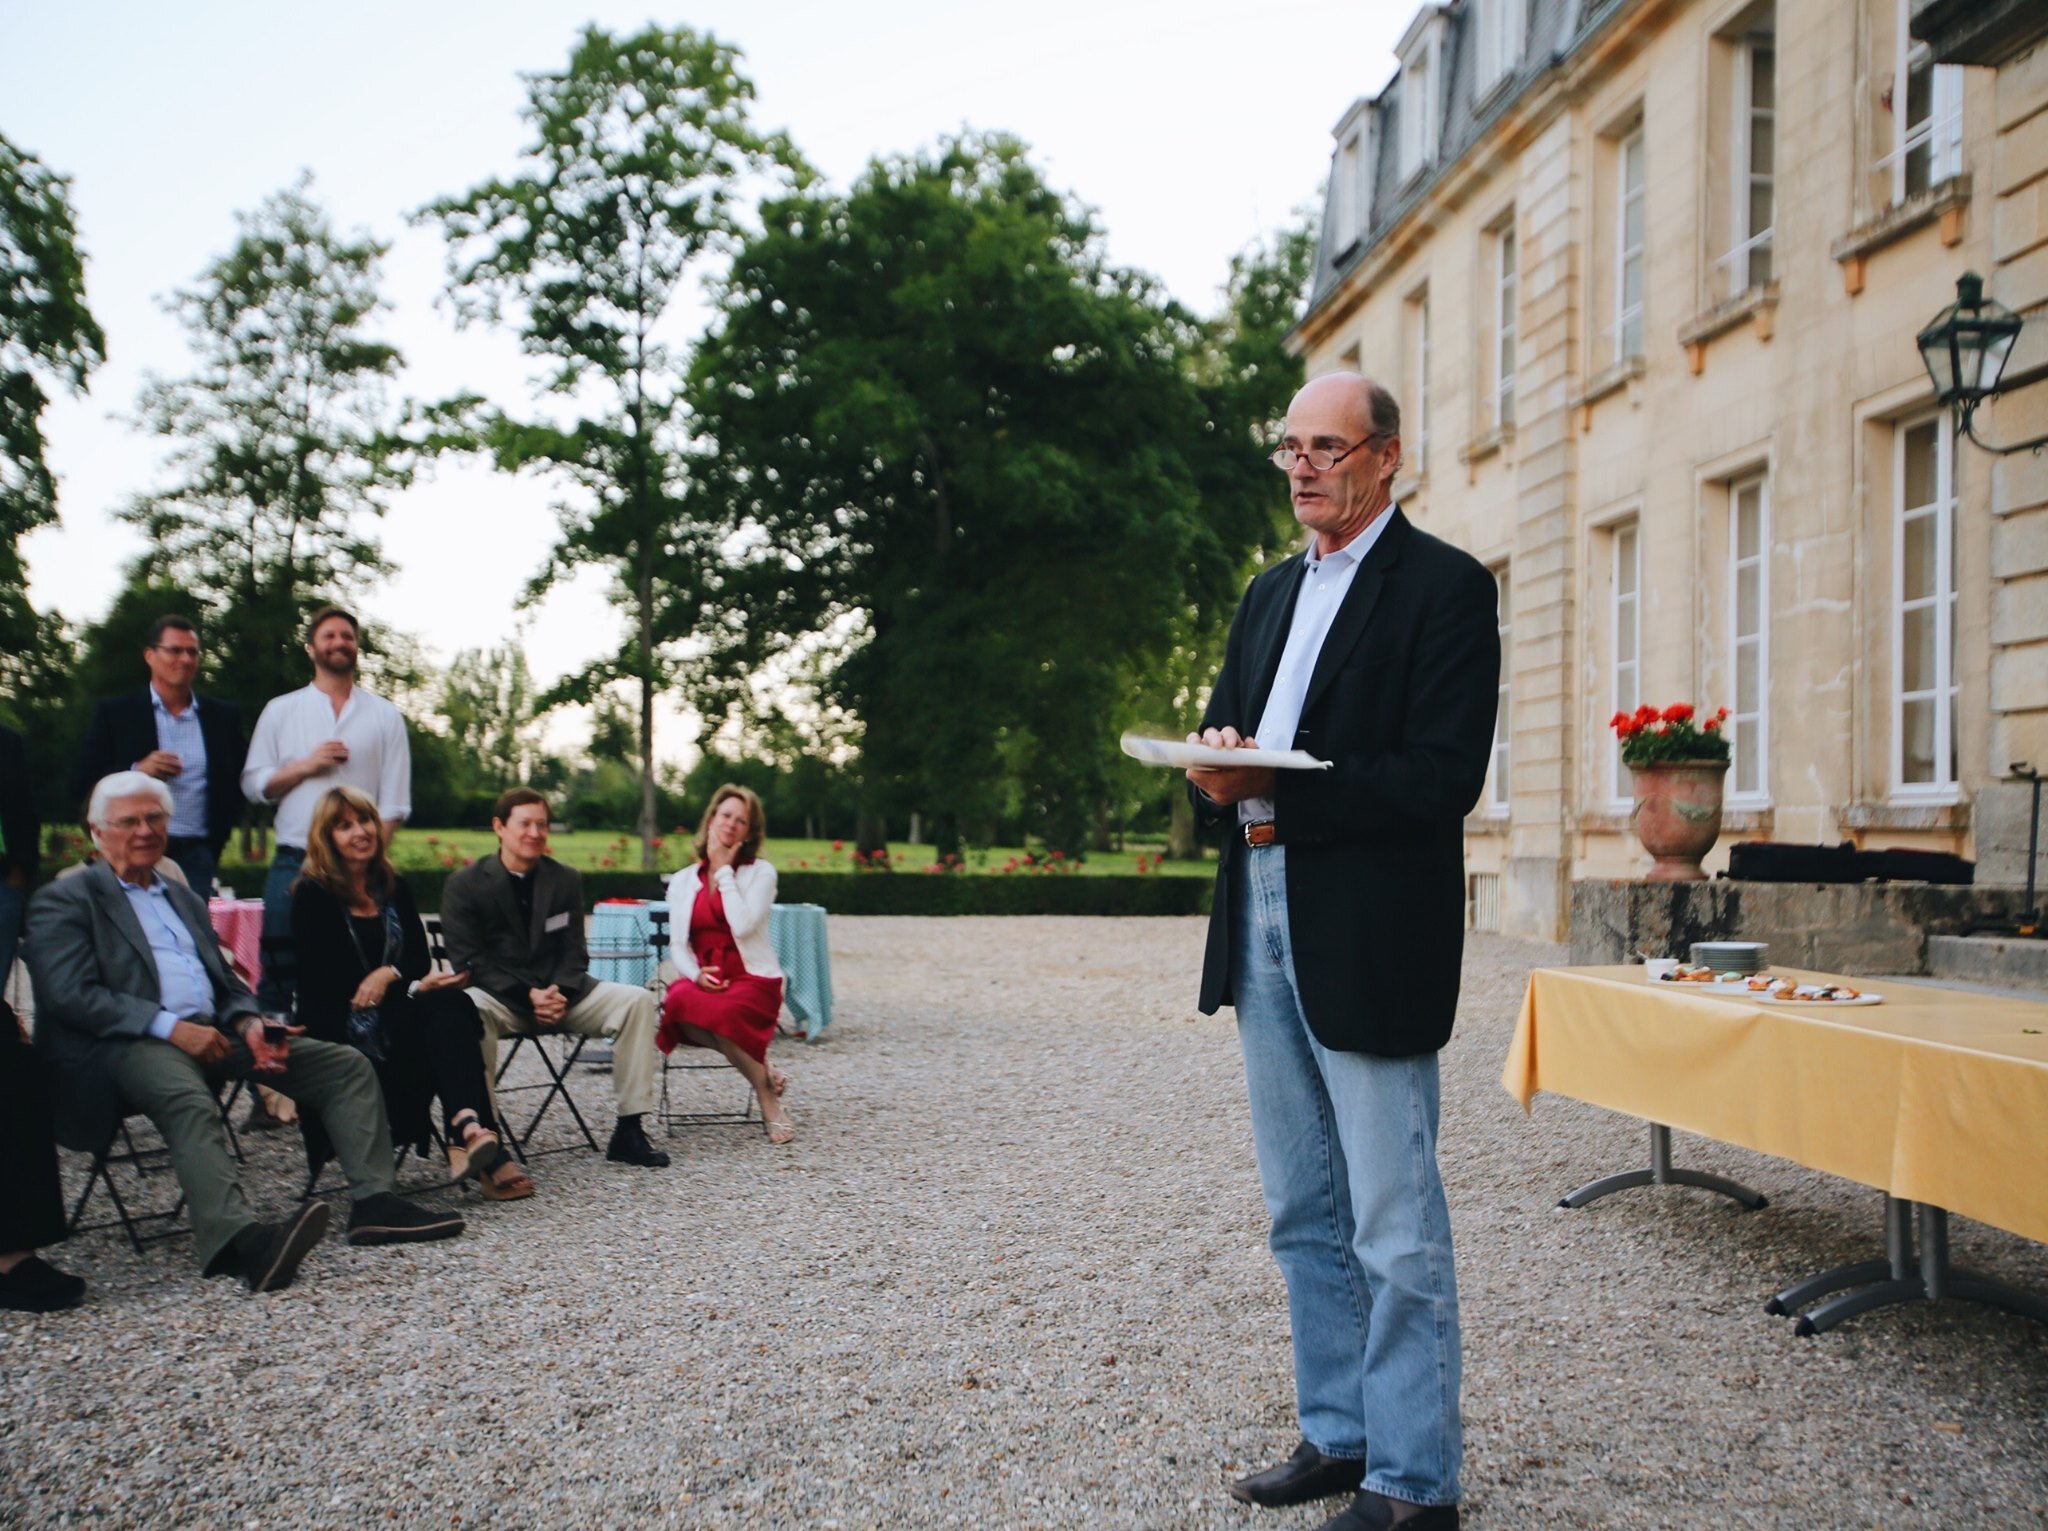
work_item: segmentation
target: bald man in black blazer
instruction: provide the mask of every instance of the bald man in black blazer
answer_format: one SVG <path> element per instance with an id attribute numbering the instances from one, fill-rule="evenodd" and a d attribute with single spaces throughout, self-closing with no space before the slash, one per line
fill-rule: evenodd
<path id="1" fill-rule="evenodd" d="M 1315 379 L 1292 402 L 1276 464 L 1287 471 L 1296 518 L 1311 535 L 1307 547 L 1254 579 L 1239 607 L 1200 739 L 1214 746 L 1303 750 L 1331 764 L 1325 771 L 1239 766 L 1189 772 L 1202 820 L 1225 831 L 1199 997 L 1202 1011 L 1235 1006 L 1272 1248 L 1288 1288 L 1301 1440 L 1287 1461 L 1232 1485 L 1234 1496 L 1257 1505 L 1284 1505 L 1360 1489 L 1325 1531 L 1445 1531 L 1458 1525 L 1460 1336 L 1448 1212 L 1436 1161 L 1437 1052 L 1449 1039 L 1457 1002 L 1464 916 L 1463 820 L 1479 799 L 1491 747 L 1500 663 L 1496 581 L 1473 557 L 1417 529 L 1390 500 L 1400 458 L 1399 409 L 1383 388 L 1353 373 Z"/>

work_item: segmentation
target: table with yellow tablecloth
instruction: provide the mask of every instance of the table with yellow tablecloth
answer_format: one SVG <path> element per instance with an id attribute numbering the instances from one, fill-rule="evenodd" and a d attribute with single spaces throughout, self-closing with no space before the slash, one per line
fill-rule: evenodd
<path id="1" fill-rule="evenodd" d="M 1650 981 L 1641 967 L 1536 969 L 1530 977 L 1502 1083 L 1528 1109 L 1538 1091 L 1548 1091 L 1779 1157 L 1879 1189 L 1898 1202 L 1964 1215 L 2036 1240 L 2048 1239 L 2048 1004 L 1919 985 L 1772 968 L 1806 982 L 1846 983 L 1883 995 L 1883 1004 L 1856 1007 L 1771 1005 L 1750 990 Z"/>

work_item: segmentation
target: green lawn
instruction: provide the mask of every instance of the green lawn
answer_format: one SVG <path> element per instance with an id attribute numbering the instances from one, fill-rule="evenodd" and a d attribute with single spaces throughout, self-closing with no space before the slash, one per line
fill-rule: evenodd
<path id="1" fill-rule="evenodd" d="M 495 850 L 495 838 L 487 831 L 424 830 L 403 828 L 394 844 L 394 861 L 403 870 L 457 864 Z M 593 829 L 554 835 L 551 850 L 558 859 L 584 870 L 635 870 L 640 866 L 637 843 L 628 836 Z M 1093 853 L 1071 875 L 1092 876 L 1135 873 L 1142 857 L 1146 872 L 1174 876 L 1214 876 L 1213 855 L 1196 862 L 1159 861 L 1164 842 L 1127 841 L 1125 851 Z M 770 837 L 763 852 L 780 870 L 853 871 L 851 843 Z M 1000 874 L 1015 863 L 1014 875 L 1045 875 L 1025 863 L 1025 847 L 973 849 L 965 854 L 966 871 Z M 891 858 L 897 871 L 920 873 L 934 860 L 930 845 L 890 844 Z M 690 836 L 665 836 L 659 851 L 661 870 L 669 873 L 679 868 L 690 853 Z M 241 865 L 238 838 L 226 850 L 224 865 Z M 1043 859 L 1043 850 L 1029 852 Z"/>

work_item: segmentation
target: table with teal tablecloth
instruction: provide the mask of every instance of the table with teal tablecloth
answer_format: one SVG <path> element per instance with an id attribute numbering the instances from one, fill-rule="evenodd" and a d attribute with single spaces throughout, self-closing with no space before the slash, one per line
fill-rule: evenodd
<path id="1" fill-rule="evenodd" d="M 807 1040 L 815 1039 L 832 1021 L 833 997 L 825 907 L 811 904 L 775 904 L 771 910 L 771 936 L 785 980 L 784 1003 Z M 620 901 L 600 903 L 593 911 L 587 937 L 592 977 L 643 986 L 652 982 L 657 962 L 650 911 L 663 906 L 651 901 Z"/>

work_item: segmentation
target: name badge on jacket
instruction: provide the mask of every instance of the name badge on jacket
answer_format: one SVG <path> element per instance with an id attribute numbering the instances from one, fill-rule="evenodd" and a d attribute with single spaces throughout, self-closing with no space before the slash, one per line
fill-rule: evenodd
<path id="1" fill-rule="evenodd" d="M 551 933 L 564 930 L 568 927 L 570 915 L 567 911 L 549 917 L 544 924 L 544 932 Z"/>

